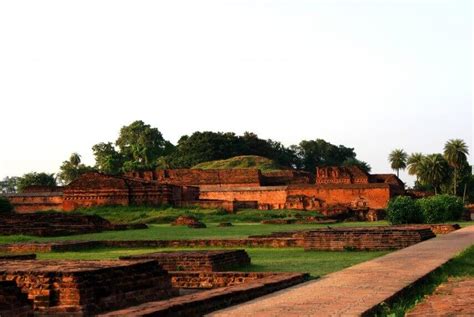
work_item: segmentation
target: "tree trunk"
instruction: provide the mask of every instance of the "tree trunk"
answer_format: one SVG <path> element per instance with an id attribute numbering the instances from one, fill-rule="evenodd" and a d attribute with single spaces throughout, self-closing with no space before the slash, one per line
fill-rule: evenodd
<path id="1" fill-rule="evenodd" d="M 467 189 L 467 184 L 466 182 L 464 186 L 463 199 L 463 205 L 465 202 L 466 195 Z"/>
<path id="2" fill-rule="evenodd" d="M 397 178 L 399 178 L 399 169 L 395 170 L 397 171 Z"/>

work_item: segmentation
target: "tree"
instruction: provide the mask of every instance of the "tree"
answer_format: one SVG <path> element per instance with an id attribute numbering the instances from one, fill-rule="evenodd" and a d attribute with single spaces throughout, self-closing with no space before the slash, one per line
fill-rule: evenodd
<path id="1" fill-rule="evenodd" d="M 457 186 L 459 174 L 459 170 L 463 164 L 467 161 L 467 155 L 469 154 L 468 147 L 464 141 L 460 139 L 451 139 L 445 144 L 444 149 L 444 157 L 448 163 L 453 169 L 454 173 L 453 174 L 453 194 L 456 195 L 457 193 Z"/>
<path id="2" fill-rule="evenodd" d="M 18 191 L 21 192 L 27 187 L 32 186 L 38 186 L 53 187 L 57 186 L 56 177 L 55 179 L 54 174 L 40 173 L 32 172 L 30 173 L 24 174 L 23 176 L 19 178 L 17 185 L 18 187 Z"/>
<path id="3" fill-rule="evenodd" d="M 13 176 L 14 177 L 10 177 L 6 176 L 1 182 L 0 180 L 0 193 L 13 193 L 17 192 L 19 177 Z"/>
<path id="4" fill-rule="evenodd" d="M 342 164 L 342 166 L 356 166 L 358 167 L 367 173 L 370 173 L 371 169 L 371 167 L 367 162 L 358 160 L 359 159 L 353 158 L 347 158 Z"/>
<path id="5" fill-rule="evenodd" d="M 64 184 L 68 184 L 76 179 L 83 174 L 87 172 L 94 171 L 94 168 L 85 165 L 81 163 L 81 157 L 78 153 L 73 153 L 68 160 L 63 162 L 60 168 L 60 173 L 59 171 L 58 177 Z"/>
<path id="6" fill-rule="evenodd" d="M 402 149 L 394 149 L 389 155 L 389 161 L 393 170 L 396 170 L 397 176 L 398 178 L 399 176 L 399 170 L 401 169 L 405 169 L 407 165 L 407 158 L 408 156 L 406 152 Z"/>
<path id="7" fill-rule="evenodd" d="M 171 153 L 174 147 L 170 142 L 164 139 L 161 133 L 157 128 L 153 128 L 142 121 L 136 121 L 128 125 L 121 128 L 119 137 L 116 142 L 116 144 L 120 150 L 120 154 L 124 157 L 125 161 L 129 161 L 128 166 L 133 165 L 145 169 L 150 169 L 155 167 L 155 163 L 159 157 L 167 155 Z"/>
<path id="8" fill-rule="evenodd" d="M 441 154 L 436 153 L 424 157 L 419 165 L 418 170 L 418 174 L 420 181 L 424 184 L 430 184 L 434 187 L 435 194 L 438 194 L 439 189 L 442 184 L 449 180 L 450 172 L 449 166 L 447 162 Z"/>
<path id="9" fill-rule="evenodd" d="M 423 160 L 424 156 L 422 153 L 416 152 L 418 153 L 413 153 L 409 156 L 407 160 L 408 174 L 411 175 L 416 175 L 418 182 L 418 170 L 422 160 Z"/>
<path id="10" fill-rule="evenodd" d="M 95 168 L 102 172 L 107 174 L 116 175 L 120 173 L 124 163 L 124 159 L 122 155 L 118 152 L 116 150 L 114 146 L 111 142 L 106 143 L 101 143 L 94 145 L 92 149 L 94 154 L 96 163 Z"/>
<path id="11" fill-rule="evenodd" d="M 344 162 L 349 159 L 356 159 L 356 154 L 353 148 L 348 148 L 342 145 L 337 146 L 325 141 L 321 139 L 315 140 L 303 140 L 296 149 L 301 168 L 310 172 L 315 172 L 316 167 L 325 166 L 342 166 Z"/>

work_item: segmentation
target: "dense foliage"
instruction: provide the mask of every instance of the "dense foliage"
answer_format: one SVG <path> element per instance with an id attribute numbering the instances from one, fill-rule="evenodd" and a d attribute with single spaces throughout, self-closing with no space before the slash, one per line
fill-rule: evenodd
<path id="1" fill-rule="evenodd" d="M 93 151 L 96 161 L 95 168 L 105 173 L 116 174 L 126 171 L 160 168 L 190 168 L 201 163 L 227 159 L 238 156 L 259 156 L 267 158 L 284 168 L 300 168 L 313 172 L 317 166 L 336 165 L 340 166 L 354 164 L 359 166 L 369 172 L 371 167 L 366 163 L 358 160 L 353 148 L 349 148 L 342 145 L 337 146 L 321 139 L 304 141 L 297 145 L 286 147 L 279 142 L 270 139 L 266 140 L 259 138 L 256 134 L 247 132 L 240 136 L 230 132 L 197 131 L 190 135 L 185 135 L 180 138 L 176 146 L 164 139 L 160 131 L 140 121 L 136 121 L 129 125 L 121 128 L 120 133 L 115 145 L 110 142 L 93 145 Z"/>
<path id="2" fill-rule="evenodd" d="M 54 176 L 54 174 L 40 173 L 32 172 L 33 173 L 28 173 L 19 178 L 17 184 L 17 189 L 20 193 L 21 192 L 27 187 L 32 186 L 39 186 L 52 187 L 57 186 L 56 180 Z"/>
<path id="3" fill-rule="evenodd" d="M 387 219 L 390 223 L 395 224 L 406 224 L 423 223 L 423 215 L 420 207 L 415 200 L 410 197 L 406 196 L 398 196 L 390 200 L 387 210 Z"/>
<path id="4" fill-rule="evenodd" d="M 456 221 L 461 218 L 464 208 L 462 201 L 459 197 L 448 195 L 436 195 L 416 200 L 406 196 L 397 196 L 390 201 L 387 210 L 387 220 L 393 224 L 428 223 L 426 224 L 437 223 L 441 223 L 449 221 Z"/>
<path id="5" fill-rule="evenodd" d="M 7 198 L 1 197 L 0 198 L 0 213 L 11 212 L 13 211 L 13 207 L 12 205 Z"/>
<path id="6" fill-rule="evenodd" d="M 420 207 L 425 223 L 442 223 L 442 222 L 459 220 L 461 217 L 464 209 L 463 204 L 461 199 L 457 197 L 449 195 L 438 195 L 420 199 L 416 202 Z"/>
<path id="7" fill-rule="evenodd" d="M 62 183 L 67 184 L 73 181 L 83 174 L 95 170 L 92 167 L 82 164 L 80 155 L 76 153 L 72 153 L 69 160 L 63 162 L 60 168 L 60 172 L 58 173 L 58 177 Z"/>

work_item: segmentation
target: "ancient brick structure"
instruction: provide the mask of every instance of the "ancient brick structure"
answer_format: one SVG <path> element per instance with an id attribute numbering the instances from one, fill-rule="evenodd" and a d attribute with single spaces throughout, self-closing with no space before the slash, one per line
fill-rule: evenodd
<path id="1" fill-rule="evenodd" d="M 0 281 L 0 316 L 5 317 L 28 317 L 33 316 L 33 308 L 31 304 L 28 300 L 27 295 L 22 293 L 20 289 L 14 281 Z"/>
<path id="2" fill-rule="evenodd" d="M 392 250 L 404 248 L 409 246 L 431 238 L 435 236 L 430 228 L 402 227 L 362 227 L 358 228 L 352 227 L 340 227 L 336 228 L 314 230 L 304 233 L 304 246 L 305 250 L 329 250 L 333 251 L 352 250 Z"/>
<path id="3" fill-rule="evenodd" d="M 0 254 L 0 261 L 5 260 L 32 260 L 36 259 L 36 254 Z"/>
<path id="4" fill-rule="evenodd" d="M 0 261 L 0 281 L 15 281 L 17 287 L 27 295 L 32 304 L 36 315 L 46 315 L 61 314 L 71 316 L 89 316 L 97 313 L 139 304 L 145 302 L 168 298 L 176 294 L 171 284 L 171 279 L 168 273 L 162 269 L 156 261 L 38 261 Z"/>
<path id="5" fill-rule="evenodd" d="M 215 287 L 219 287 L 199 292 L 160 301 L 151 302 L 107 313 L 99 316 L 158 316 L 181 317 L 196 317 L 205 315 L 210 312 L 243 302 L 304 282 L 309 278 L 308 274 L 302 273 L 250 273 L 228 272 L 217 273 L 215 272 L 171 272 L 173 279 L 173 285 L 185 288 L 197 288 L 205 289 Z"/>
<path id="6" fill-rule="evenodd" d="M 182 251 L 160 252 L 129 256 L 120 257 L 120 259 L 128 260 L 141 259 L 152 259 L 157 261 L 165 269 L 169 271 L 202 271 L 206 272 L 223 271 L 240 267 L 250 264 L 250 259 L 245 250 L 198 250 L 196 251 Z"/>
<path id="7" fill-rule="evenodd" d="M 317 168 L 315 177 L 309 172 L 288 170 L 262 173 L 256 169 L 210 170 L 189 169 L 167 170 L 159 170 L 146 172 L 132 172 L 122 176 L 113 176 L 96 173 L 87 173 L 67 186 L 62 188 L 62 192 L 32 192 L 8 196 L 18 212 L 49 209 L 71 211 L 81 207 L 108 205 L 156 205 L 167 204 L 184 207 L 195 205 L 204 208 L 221 208 L 231 212 L 244 208 L 316 210 L 330 215 L 332 207 L 337 206 L 353 209 L 384 209 L 391 197 L 404 193 L 404 184 L 393 174 L 369 174 L 355 166 L 350 167 L 333 167 Z"/>
<path id="8" fill-rule="evenodd" d="M 99 232 L 109 230 L 123 230 L 131 228 L 136 229 L 148 228 L 146 225 L 116 225 L 112 224 L 107 220 L 99 216 L 93 215 L 84 215 L 77 213 L 51 213 L 47 212 L 41 213 L 28 213 L 24 214 L 18 213 L 6 213 L 0 214 L 0 235 L 13 235 L 18 234 L 38 236 L 60 236 L 78 234 Z"/>

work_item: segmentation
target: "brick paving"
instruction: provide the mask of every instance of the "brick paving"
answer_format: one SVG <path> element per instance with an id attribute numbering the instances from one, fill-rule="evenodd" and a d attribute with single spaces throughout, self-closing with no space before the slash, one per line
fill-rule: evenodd
<path id="1" fill-rule="evenodd" d="M 474 244 L 474 226 L 470 226 L 445 235 L 434 238 L 370 261 L 356 265 L 347 269 L 327 275 L 317 280 L 308 282 L 246 303 L 212 313 L 208 316 L 257 316 L 261 317 L 270 316 L 357 316 L 370 314 L 378 305 L 393 298 L 399 292 L 428 274 L 457 255 L 465 249 Z"/>
<path id="2" fill-rule="evenodd" d="M 434 293 L 426 298 L 414 308 L 414 309 L 407 313 L 406 317 L 437 316 L 474 316 L 474 277 L 458 279 L 451 279 L 446 283 L 441 284 Z"/>

